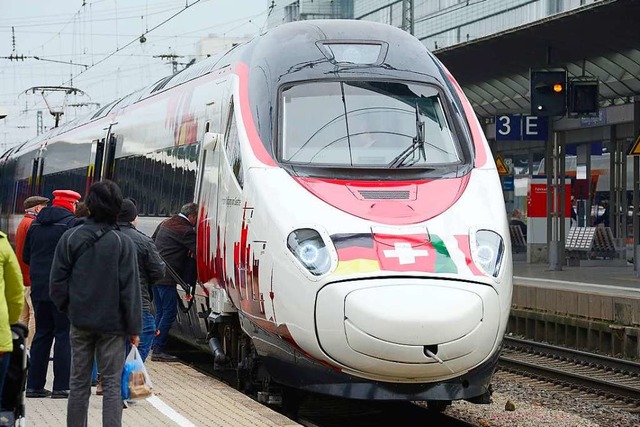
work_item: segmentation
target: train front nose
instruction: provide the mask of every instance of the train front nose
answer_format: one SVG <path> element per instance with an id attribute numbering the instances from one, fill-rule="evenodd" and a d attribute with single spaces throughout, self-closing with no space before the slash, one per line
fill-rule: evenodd
<path id="1" fill-rule="evenodd" d="M 500 313 L 498 295 L 492 287 L 477 284 L 418 279 L 377 279 L 357 282 L 344 282 L 327 285 L 318 294 L 316 308 L 316 327 L 320 346 L 329 356 L 349 369 L 364 376 L 402 380 L 442 379 L 475 366 L 489 356 L 495 344 L 500 324 Z"/>

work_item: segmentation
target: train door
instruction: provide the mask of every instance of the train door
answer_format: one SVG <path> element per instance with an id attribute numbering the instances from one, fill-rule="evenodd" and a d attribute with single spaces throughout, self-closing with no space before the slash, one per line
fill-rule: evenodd
<path id="1" fill-rule="evenodd" d="M 211 294 L 214 260 L 211 254 L 215 254 L 216 240 L 216 228 L 218 157 L 216 153 L 218 134 L 205 132 L 202 141 L 198 164 L 199 168 L 196 178 L 196 188 L 195 199 L 200 208 L 198 217 L 197 232 L 197 251 L 198 281 L 200 285 L 196 286 L 194 307 L 186 313 L 180 313 L 177 324 L 183 335 L 193 336 L 197 342 L 206 343 L 207 332 L 209 331 L 208 318 L 210 311 L 209 298 Z"/>
<path id="2" fill-rule="evenodd" d="M 92 141 L 91 152 L 91 157 L 88 168 L 87 175 L 87 182 L 85 190 L 85 194 L 87 194 L 90 186 L 95 182 L 100 181 L 102 176 L 102 165 L 104 156 L 105 146 L 105 139 L 103 138 L 101 139 L 97 139 Z"/>
<path id="3" fill-rule="evenodd" d="M 32 169 L 30 180 L 29 194 L 41 194 L 42 188 L 42 178 L 44 163 L 44 157 L 40 157 L 40 151 L 33 160 Z"/>
<path id="4" fill-rule="evenodd" d="M 117 143 L 117 136 L 114 134 L 109 134 L 106 146 L 104 155 L 105 157 L 103 171 L 102 175 L 103 179 L 113 180 L 115 173 L 115 159 Z"/>
<path id="5" fill-rule="evenodd" d="M 113 180 L 115 170 L 115 159 L 117 144 L 117 136 L 111 132 L 112 128 L 116 123 L 111 123 L 107 129 L 107 133 L 104 138 L 93 140 L 91 148 L 91 156 L 87 173 L 87 182 L 85 190 L 86 195 L 90 186 L 95 182 L 105 179 Z"/>
<path id="6" fill-rule="evenodd" d="M 242 230 L 244 223 L 243 215 L 246 211 L 243 192 L 244 180 L 244 172 L 241 153 L 238 126 L 236 119 L 233 96 L 228 103 L 224 136 L 224 140 L 220 142 L 220 165 L 218 219 L 220 234 L 220 244 L 225 244 L 227 252 L 220 262 L 226 263 L 223 267 L 229 281 L 226 288 L 235 306 L 240 306 L 240 301 L 246 298 L 246 290 L 245 271 L 247 266 L 244 262 L 244 251 L 236 252 L 233 245 L 238 245 L 241 240 Z M 235 251 L 229 253 L 230 249 Z"/>

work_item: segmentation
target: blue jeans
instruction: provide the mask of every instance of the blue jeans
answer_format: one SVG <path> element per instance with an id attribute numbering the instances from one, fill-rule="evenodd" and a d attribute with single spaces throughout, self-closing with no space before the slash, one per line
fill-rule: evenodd
<path id="1" fill-rule="evenodd" d="M 97 362 L 94 356 L 94 359 L 92 371 L 92 383 L 94 383 L 98 381 L 98 373 Z"/>
<path id="2" fill-rule="evenodd" d="M 169 332 L 177 316 L 177 293 L 176 286 L 164 285 L 152 285 L 153 297 L 153 301 L 155 309 L 155 323 L 159 333 L 155 337 L 153 344 L 154 351 L 159 352 L 164 352 Z"/>
<path id="3" fill-rule="evenodd" d="M 138 351 L 144 363 L 152 347 L 153 342 L 155 335 L 156 327 L 154 318 L 151 312 L 145 310 L 142 315 L 142 319 L 143 323 L 142 328 L 142 332 L 140 335 L 140 341 L 138 347 Z M 127 339 L 126 346 L 126 354 L 128 355 L 131 348 L 131 344 Z"/>
<path id="4" fill-rule="evenodd" d="M 142 320 L 143 323 L 142 328 L 142 332 L 140 336 L 140 342 L 138 346 L 138 350 L 143 362 L 145 361 L 151 349 L 154 340 L 156 328 L 155 320 L 151 312 L 147 310 L 143 311 Z"/>

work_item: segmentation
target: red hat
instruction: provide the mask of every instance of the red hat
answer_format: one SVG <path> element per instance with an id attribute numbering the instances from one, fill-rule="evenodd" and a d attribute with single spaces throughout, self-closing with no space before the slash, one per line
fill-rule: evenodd
<path id="1" fill-rule="evenodd" d="M 52 204 L 52 206 L 59 206 L 67 209 L 71 211 L 71 212 L 75 212 L 75 205 L 81 197 L 80 193 L 70 190 L 56 190 L 52 192 L 54 197 Z"/>

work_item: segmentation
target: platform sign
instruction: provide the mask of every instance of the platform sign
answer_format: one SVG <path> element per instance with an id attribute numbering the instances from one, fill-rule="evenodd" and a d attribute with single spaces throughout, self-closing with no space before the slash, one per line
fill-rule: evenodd
<path id="1" fill-rule="evenodd" d="M 535 179 L 531 180 L 529 189 L 528 198 L 527 216 L 530 218 L 547 218 L 547 185 L 546 178 L 543 179 Z M 565 179 L 565 218 L 571 218 L 571 186 L 570 179 Z"/>
<path id="2" fill-rule="evenodd" d="M 629 151 L 628 155 L 633 156 L 640 156 L 640 134 L 636 139 L 634 143 L 631 147 Z"/>
<path id="3" fill-rule="evenodd" d="M 512 141 L 521 139 L 521 115 L 503 115 L 501 116 L 497 116 L 495 121 L 496 125 L 496 140 L 501 141 L 507 140 Z"/>
<path id="4" fill-rule="evenodd" d="M 497 116 L 495 121 L 496 125 L 496 141 L 546 141 L 548 138 L 548 118 L 528 115 L 504 115 Z"/>
<path id="5" fill-rule="evenodd" d="M 514 191 L 515 187 L 514 182 L 514 177 L 512 176 L 506 176 L 502 178 L 502 181 L 503 191 Z"/>

